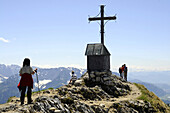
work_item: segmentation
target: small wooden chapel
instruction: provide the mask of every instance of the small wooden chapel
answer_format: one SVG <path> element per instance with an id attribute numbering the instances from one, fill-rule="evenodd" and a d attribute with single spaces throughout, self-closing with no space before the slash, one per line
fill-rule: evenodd
<path id="1" fill-rule="evenodd" d="M 89 18 L 88 17 L 89 21 L 93 21 L 100 20 L 101 22 L 101 43 L 89 44 L 87 44 L 85 55 L 87 56 L 87 68 L 88 72 L 95 71 L 100 71 L 98 72 L 106 71 L 110 71 L 110 55 L 111 55 L 107 49 L 104 44 L 104 20 L 116 20 L 116 16 L 104 17 L 104 5 L 102 5 L 100 6 L 101 10 L 100 11 L 101 17 L 95 17 Z"/>
<path id="2" fill-rule="evenodd" d="M 110 70 L 110 54 L 106 47 L 104 45 L 100 43 L 95 43 L 97 44 L 88 44 L 87 46 L 85 55 L 87 55 L 87 70 L 90 71 L 99 71 Z"/>

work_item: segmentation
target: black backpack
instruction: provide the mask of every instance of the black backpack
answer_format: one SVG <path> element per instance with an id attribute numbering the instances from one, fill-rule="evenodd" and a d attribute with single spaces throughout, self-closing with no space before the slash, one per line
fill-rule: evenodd
<path id="1" fill-rule="evenodd" d="M 124 72 L 128 73 L 127 72 L 127 67 L 124 67 Z"/>
<path id="2" fill-rule="evenodd" d="M 120 67 L 119 69 L 119 73 L 122 73 L 122 69 Z"/>

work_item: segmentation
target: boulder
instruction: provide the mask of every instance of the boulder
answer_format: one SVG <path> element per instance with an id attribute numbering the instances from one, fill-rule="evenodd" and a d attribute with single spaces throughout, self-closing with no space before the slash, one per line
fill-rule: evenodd
<path id="1" fill-rule="evenodd" d="M 76 86 L 81 86 L 83 84 L 83 80 L 81 78 L 80 80 L 76 80 L 74 84 Z"/>

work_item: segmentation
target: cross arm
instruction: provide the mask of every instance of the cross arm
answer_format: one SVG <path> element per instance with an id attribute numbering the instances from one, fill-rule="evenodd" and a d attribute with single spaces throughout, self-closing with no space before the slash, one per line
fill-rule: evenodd
<path id="1" fill-rule="evenodd" d="M 88 18 L 89 22 L 90 21 L 103 20 L 116 20 L 116 16 L 109 16 L 111 17 L 106 17 L 100 18 L 102 17 L 96 17 Z"/>

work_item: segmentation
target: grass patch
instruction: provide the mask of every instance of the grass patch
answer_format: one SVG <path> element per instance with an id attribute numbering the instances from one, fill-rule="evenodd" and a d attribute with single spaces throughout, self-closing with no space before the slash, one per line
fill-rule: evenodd
<path id="1" fill-rule="evenodd" d="M 17 96 L 14 96 L 10 97 L 9 97 L 7 101 L 7 103 L 12 101 L 12 98 L 16 97 Z"/>
<path id="2" fill-rule="evenodd" d="M 151 92 L 145 88 L 145 86 L 140 84 L 134 83 L 134 85 L 135 85 L 140 89 L 142 94 L 141 95 L 141 96 L 137 98 L 140 100 L 142 100 L 150 102 L 151 104 L 157 112 L 162 112 L 169 113 L 170 112 L 170 108 L 158 97 L 152 92 Z"/>
<path id="3" fill-rule="evenodd" d="M 32 94 L 34 94 L 44 91 L 49 90 L 53 90 L 55 88 L 50 88 L 46 89 L 38 91 L 32 92 Z M 26 95 L 25 94 L 25 96 L 26 96 Z"/>
<path id="4" fill-rule="evenodd" d="M 49 90 L 53 90 L 55 88 L 50 87 L 52 88 L 48 88 Z"/>

